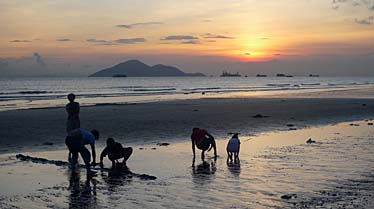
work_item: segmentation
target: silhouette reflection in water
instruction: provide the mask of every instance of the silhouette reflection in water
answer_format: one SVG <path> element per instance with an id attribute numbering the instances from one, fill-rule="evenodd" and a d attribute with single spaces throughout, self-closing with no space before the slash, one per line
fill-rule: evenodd
<path id="1" fill-rule="evenodd" d="M 86 178 L 86 182 L 82 182 L 81 183 L 79 170 L 72 170 L 69 179 L 69 185 L 68 190 L 70 191 L 69 204 L 69 208 L 94 208 L 97 206 L 96 189 L 96 180 L 91 178 Z M 92 182 L 92 187 L 91 185 Z"/>
<path id="2" fill-rule="evenodd" d="M 238 161 L 227 161 L 228 170 L 230 171 L 233 176 L 238 177 L 239 177 L 241 171 L 240 164 L 240 160 L 236 160 Z"/>
<path id="3" fill-rule="evenodd" d="M 121 186 L 125 186 L 127 184 L 132 181 L 132 177 L 131 172 L 127 167 L 123 168 L 114 168 L 107 171 L 109 172 L 102 172 L 101 175 L 104 181 L 107 183 L 109 192 L 115 192 L 117 187 Z"/>
<path id="4" fill-rule="evenodd" d="M 216 161 L 204 161 L 201 163 L 195 166 L 195 161 L 193 158 L 192 167 L 192 178 L 194 183 L 198 185 L 204 184 L 205 183 L 209 183 L 214 175 L 216 171 Z"/>

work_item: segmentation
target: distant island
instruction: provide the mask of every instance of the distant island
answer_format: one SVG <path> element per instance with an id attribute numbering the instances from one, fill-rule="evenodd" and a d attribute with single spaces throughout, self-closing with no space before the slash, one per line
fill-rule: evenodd
<path id="1" fill-rule="evenodd" d="M 112 67 L 101 70 L 89 76 L 92 77 L 163 77 L 163 76 L 167 77 L 176 76 L 174 77 L 181 76 L 187 76 L 204 77 L 205 75 L 201 73 L 186 73 L 175 67 L 160 64 L 152 66 L 147 65 L 138 60 L 131 60 L 118 64 Z"/>

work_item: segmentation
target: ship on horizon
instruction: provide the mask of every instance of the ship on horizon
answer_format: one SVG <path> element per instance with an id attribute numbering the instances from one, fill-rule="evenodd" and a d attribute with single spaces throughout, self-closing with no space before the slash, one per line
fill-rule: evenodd
<path id="1" fill-rule="evenodd" d="M 241 77 L 241 76 L 238 72 L 234 74 L 235 73 L 226 72 L 228 71 L 223 71 L 221 75 L 219 76 L 222 77 Z"/>

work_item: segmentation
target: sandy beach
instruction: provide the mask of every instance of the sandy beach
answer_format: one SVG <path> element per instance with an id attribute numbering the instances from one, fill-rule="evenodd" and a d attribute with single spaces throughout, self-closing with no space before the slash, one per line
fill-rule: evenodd
<path id="1" fill-rule="evenodd" d="M 98 129 L 101 133 L 102 139 L 97 142 L 102 145 L 107 137 L 113 137 L 126 144 L 143 144 L 156 143 L 164 141 L 188 140 L 193 127 L 203 127 L 213 134 L 217 138 L 225 138 L 228 132 L 239 132 L 245 136 L 272 130 L 285 130 L 323 124 L 327 124 L 374 117 L 374 99 L 314 98 L 255 98 L 216 98 L 148 103 L 121 105 L 104 105 L 81 108 L 81 127 L 88 129 Z M 44 109 L 37 109 L 6 111 L 0 112 L 1 119 L 0 124 L 0 153 L 34 149 L 44 150 L 64 146 L 66 116 L 64 108 L 46 108 Z M 44 146 L 43 143 L 53 143 L 53 146 Z M 260 114 L 260 117 L 253 117 Z"/>
<path id="2" fill-rule="evenodd" d="M 18 161 L 13 154 L 1 154 L 1 183 L 0 208 L 116 208 L 283 208 L 369 208 L 373 206 L 374 159 L 372 153 L 374 126 L 369 126 L 370 121 L 356 121 L 291 131 L 269 132 L 251 137 L 245 136 L 241 137 L 242 145 L 241 160 L 239 165 L 227 165 L 225 151 L 226 139 L 217 140 L 219 157 L 216 162 L 211 157 L 213 153 L 208 153 L 208 158 L 204 163 L 198 158 L 193 163 L 189 142 L 178 142 L 166 147 L 158 147 L 153 145 L 135 146 L 135 153 L 130 159 L 128 165 L 133 172 L 145 173 L 157 176 L 156 180 L 142 180 L 99 171 L 99 175 L 87 182 L 84 169 L 74 173 L 69 168 L 52 165 Z M 26 152 L 28 155 L 62 160 L 66 159 L 66 150 L 51 151 Z M 317 142 L 310 144 L 305 143 L 309 137 Z M 106 160 L 106 168 L 110 165 Z"/>
<path id="3" fill-rule="evenodd" d="M 119 105 L 101 105 L 81 108 L 82 127 L 89 129 L 96 128 L 101 131 L 101 139 L 97 143 L 97 153 L 102 151 L 106 137 L 113 137 L 125 146 L 133 146 L 135 151 L 127 163 L 133 173 L 157 176 L 155 181 L 120 175 L 95 168 L 100 174 L 87 182 L 84 168 L 74 172 L 67 167 L 19 160 L 15 157 L 17 153 L 54 160 L 66 160 L 67 151 L 64 143 L 66 114 L 64 108 L 52 108 L 6 111 L 0 112 L 1 119 L 0 126 L 1 149 L 0 162 L 2 168 L 0 174 L 1 179 L 0 208 L 115 208 L 274 208 L 324 208 L 349 207 L 366 208 L 373 205 L 374 188 L 372 148 L 374 126 L 370 125 L 374 116 L 374 100 L 369 98 L 371 92 L 365 91 L 360 97 L 344 98 L 347 93 L 329 93 L 286 95 L 282 98 L 258 98 L 254 97 L 230 98 L 213 98 Z M 217 138 L 219 160 L 213 161 L 211 152 L 204 163 L 199 157 L 199 151 L 195 162 L 192 161 L 190 135 L 192 127 L 203 127 L 208 130 Z M 228 137 L 227 132 L 241 132 L 242 148 L 240 165 L 227 165 L 225 149 Z M 308 138 L 314 139 L 317 143 L 305 144 Z M 168 142 L 169 146 L 157 146 L 158 142 Z M 111 167 L 107 160 L 105 167 Z"/>

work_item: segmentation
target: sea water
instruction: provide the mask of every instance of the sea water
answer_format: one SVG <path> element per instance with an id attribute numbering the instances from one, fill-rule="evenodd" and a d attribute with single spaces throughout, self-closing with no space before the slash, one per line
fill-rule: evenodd
<path id="1" fill-rule="evenodd" d="M 63 106 L 67 103 L 66 94 L 73 93 L 77 95 L 77 100 L 83 106 L 118 103 L 124 103 L 147 102 L 182 99 L 195 99 L 207 97 L 223 97 L 229 95 L 235 95 L 235 93 L 244 93 L 248 96 L 254 95 L 258 96 L 288 92 L 304 92 L 330 90 L 342 90 L 352 88 L 360 88 L 374 85 L 374 77 L 267 77 L 263 78 L 255 77 L 130 77 L 122 78 L 100 77 L 20 77 L 16 78 L 0 78 L 0 111 L 8 110 L 38 108 L 59 107 Z"/>

